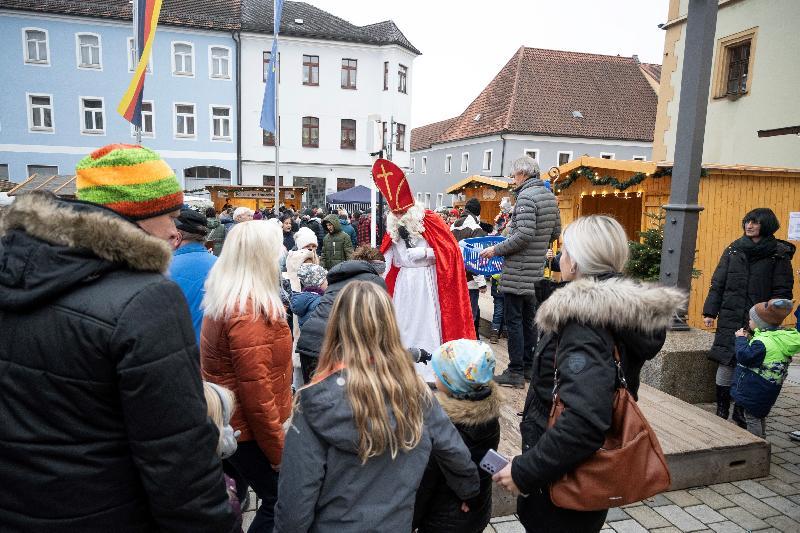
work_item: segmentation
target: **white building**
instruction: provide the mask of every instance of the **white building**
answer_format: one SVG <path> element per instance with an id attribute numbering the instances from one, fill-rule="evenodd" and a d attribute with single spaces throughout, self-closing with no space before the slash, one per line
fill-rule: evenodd
<path id="1" fill-rule="evenodd" d="M 283 10 L 279 43 L 279 91 L 280 169 L 282 183 L 287 186 L 308 186 L 305 206 L 323 206 L 325 194 L 369 183 L 372 157 L 375 121 L 396 124 L 393 140 L 393 160 L 402 167 L 409 167 L 411 91 L 414 58 L 420 54 L 391 21 L 359 27 L 305 3 L 286 2 Z M 274 185 L 275 163 L 274 138 L 264 136 L 259 124 L 272 39 L 272 8 L 254 0 L 246 0 L 242 3 L 241 66 L 241 152 L 243 185 Z"/>

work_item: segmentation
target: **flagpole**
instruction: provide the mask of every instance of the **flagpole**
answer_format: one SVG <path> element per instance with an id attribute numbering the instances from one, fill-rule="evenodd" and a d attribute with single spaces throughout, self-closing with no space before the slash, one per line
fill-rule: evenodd
<path id="1" fill-rule="evenodd" d="M 280 188 L 279 184 L 280 180 L 280 159 L 279 154 L 280 138 L 279 109 L 278 111 L 279 99 L 279 75 L 280 71 L 279 58 L 279 52 L 272 59 L 275 70 L 275 111 L 275 183 L 275 195 L 274 211 L 277 218 L 280 214 L 279 208 L 280 200 Z M 278 0 L 274 0 L 273 5 L 274 20 L 273 29 L 274 38 L 277 44 L 278 35 L 280 30 L 280 18 L 278 14 L 277 4 Z M 277 53 L 277 45 L 275 49 Z"/>
<path id="2" fill-rule="evenodd" d="M 133 35 L 134 57 L 137 61 L 141 61 L 141 44 L 138 37 L 139 33 L 138 25 L 139 21 L 138 4 L 137 0 L 133 0 L 132 4 L 133 6 Z M 140 126 L 134 126 L 135 137 L 137 145 L 140 145 L 142 141 L 142 134 Z M 137 66 L 134 62 L 134 71 Z M 140 121 L 141 119 L 141 111 L 140 113 Z"/>

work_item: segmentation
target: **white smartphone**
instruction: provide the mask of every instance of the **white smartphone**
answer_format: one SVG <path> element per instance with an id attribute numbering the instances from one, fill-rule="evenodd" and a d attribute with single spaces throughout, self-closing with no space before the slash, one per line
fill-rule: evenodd
<path id="1" fill-rule="evenodd" d="M 501 455 L 495 449 L 489 449 L 480 462 L 480 467 L 485 471 L 493 475 L 500 471 L 509 463 L 508 459 Z"/>

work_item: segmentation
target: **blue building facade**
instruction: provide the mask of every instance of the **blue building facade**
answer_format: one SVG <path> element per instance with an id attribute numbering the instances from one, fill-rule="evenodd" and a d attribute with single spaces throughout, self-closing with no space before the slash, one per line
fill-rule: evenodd
<path id="1" fill-rule="evenodd" d="M 31 174 L 72 174 L 78 161 L 96 148 L 113 143 L 135 143 L 132 126 L 115 111 L 133 73 L 132 28 L 129 21 L 0 9 L 0 65 L 6 74 L 0 99 L 0 180 L 5 173 L 12 182 L 22 182 Z M 229 184 L 237 182 L 237 94 L 236 43 L 231 32 L 169 25 L 161 22 L 156 36 L 144 91 L 142 144 L 159 152 L 174 170 L 186 189 L 190 190 L 214 183 Z"/>

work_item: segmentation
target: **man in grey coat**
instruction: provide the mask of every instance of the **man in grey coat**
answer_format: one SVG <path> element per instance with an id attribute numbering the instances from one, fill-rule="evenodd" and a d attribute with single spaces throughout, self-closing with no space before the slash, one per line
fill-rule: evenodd
<path id="1" fill-rule="evenodd" d="M 536 341 L 534 319 L 536 307 L 535 283 L 543 278 L 547 250 L 552 242 L 560 236 L 561 229 L 560 216 L 556 198 L 545 186 L 540 177 L 539 166 L 534 159 L 526 156 L 513 161 L 512 174 L 516 187 L 516 202 L 509 225 L 509 235 L 506 241 L 482 251 L 481 257 L 504 256 L 505 260 L 499 287 L 504 296 L 504 311 L 508 337 L 509 364 L 507 369 L 494 379 L 498 384 L 518 388 L 524 388 L 525 378 L 530 379 L 531 368 Z"/>

